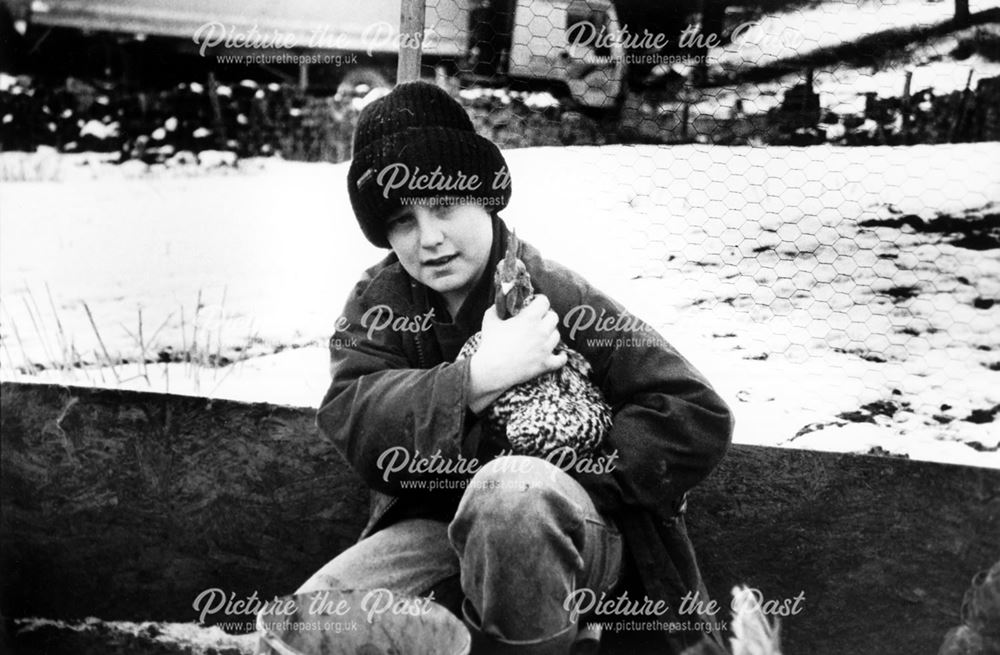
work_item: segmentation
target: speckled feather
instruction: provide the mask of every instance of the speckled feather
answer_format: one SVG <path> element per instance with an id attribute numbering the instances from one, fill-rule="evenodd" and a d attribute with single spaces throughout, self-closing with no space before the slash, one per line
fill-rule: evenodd
<path id="1" fill-rule="evenodd" d="M 579 456 L 590 454 L 598 448 L 611 426 L 611 410 L 600 392 L 590 380 L 591 366 L 583 356 L 560 341 L 554 352 L 567 354 L 567 364 L 560 369 L 512 387 L 499 397 L 487 408 L 484 417 L 489 430 L 499 435 L 505 435 L 514 453 L 543 457 L 555 451 L 570 448 Z M 528 272 L 522 261 L 516 257 L 517 237 L 512 234 L 505 259 L 498 264 L 495 278 L 498 315 L 503 318 L 516 315 L 534 296 Z M 466 342 L 458 355 L 459 359 L 472 356 L 479 348 L 482 333 L 476 333 Z"/>

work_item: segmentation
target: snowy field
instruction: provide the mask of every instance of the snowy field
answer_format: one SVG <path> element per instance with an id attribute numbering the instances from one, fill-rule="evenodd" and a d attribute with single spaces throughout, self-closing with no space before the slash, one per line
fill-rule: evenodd
<path id="1" fill-rule="evenodd" d="M 730 43 L 710 50 L 707 61 L 714 75 L 736 74 L 758 66 L 766 66 L 810 56 L 821 50 L 845 46 L 882 33 L 932 28 L 952 19 L 955 3 L 920 0 L 860 0 L 856 2 L 829 0 L 802 9 L 765 15 L 757 20 L 743 22 Z M 874 67 L 840 63 L 815 67 L 814 88 L 824 109 L 839 114 L 862 114 L 865 104 L 865 93 L 872 92 L 883 98 L 903 96 L 907 72 L 911 73 L 910 88 L 914 94 L 928 88 L 940 95 L 964 89 L 968 82 L 974 90 L 980 80 L 1000 75 L 1000 62 L 992 61 L 976 53 L 964 59 L 955 59 L 952 55 L 961 39 L 972 39 L 977 34 L 1000 34 L 1000 25 L 994 22 L 919 39 L 890 56 L 880 57 L 881 62 Z M 695 115 L 730 116 L 739 98 L 742 111 L 749 114 L 764 113 L 779 105 L 785 90 L 804 81 L 804 67 L 794 73 L 782 75 L 771 81 L 726 85 L 703 90 L 692 110 Z M 970 12 L 975 13 L 1000 7 L 1000 0 L 970 0 Z"/>
<path id="2" fill-rule="evenodd" d="M 993 143 L 890 148 L 629 146 L 507 150 L 515 195 L 503 218 L 546 255 L 575 269 L 652 324 L 706 374 L 735 409 L 738 442 L 851 452 L 885 452 L 923 459 L 1000 468 L 1000 383 L 1000 254 L 996 216 L 1000 209 L 1000 145 Z M 106 166 L 66 168 L 61 181 L 8 183 L 0 187 L 0 288 L 3 379 L 122 387 L 316 407 L 327 384 L 326 339 L 359 272 L 384 254 L 364 241 L 351 212 L 345 188 L 346 165 L 302 164 L 270 160 L 250 163 L 238 172 L 189 175 Z M 28 376 L 29 362 L 46 368 Z"/>
<path id="3" fill-rule="evenodd" d="M 954 2 L 919 0 L 825 0 L 801 9 L 766 14 L 757 20 L 751 21 L 734 37 L 733 42 L 712 50 L 710 56 L 712 62 L 725 67 L 763 66 L 788 58 L 805 56 L 819 49 L 839 46 L 890 30 L 904 31 L 929 27 L 947 22 L 954 17 Z M 998 0 L 969 0 L 969 9 L 973 14 L 1000 6 Z"/>

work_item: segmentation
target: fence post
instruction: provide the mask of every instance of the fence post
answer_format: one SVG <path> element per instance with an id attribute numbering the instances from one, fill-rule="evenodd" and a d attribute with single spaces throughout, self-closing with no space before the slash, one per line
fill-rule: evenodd
<path id="1" fill-rule="evenodd" d="M 964 121 L 968 106 L 968 101 L 970 96 L 975 97 L 971 92 L 971 81 L 974 73 L 974 69 L 970 69 L 965 86 L 959 97 L 959 104 L 952 123 L 949 130 L 948 138 L 948 142 L 952 143 L 958 135 Z"/>
<path id="2" fill-rule="evenodd" d="M 911 83 L 913 74 L 913 70 L 907 70 L 905 74 L 905 78 L 901 104 L 901 129 L 902 143 L 909 144 L 909 138 L 910 110 L 911 100 L 910 96 L 911 92 Z"/>
<path id="3" fill-rule="evenodd" d="M 214 72 L 208 72 L 207 87 L 207 92 L 212 110 L 214 133 L 217 148 L 221 150 L 226 148 L 227 138 L 224 120 L 222 116 L 221 105 L 218 97 L 217 88 L 217 81 Z"/>
<path id="4" fill-rule="evenodd" d="M 696 92 L 691 82 L 686 82 L 677 94 L 682 103 L 680 125 L 680 137 L 682 142 L 688 142 L 690 138 L 691 126 L 691 114 L 690 110 L 691 106 L 699 101 L 700 97 Z"/>
<path id="5" fill-rule="evenodd" d="M 397 71 L 397 83 L 420 79 L 420 72 L 425 15 L 425 0 L 402 0 L 401 5 L 399 57 Z"/>
<path id="6" fill-rule="evenodd" d="M 970 18 L 969 0 L 955 0 L 954 23 L 960 26 L 968 23 Z"/>
<path id="7" fill-rule="evenodd" d="M 308 61 L 300 60 L 299 67 L 299 75 L 298 82 L 299 90 L 304 93 L 308 90 L 309 84 L 309 65 Z"/>

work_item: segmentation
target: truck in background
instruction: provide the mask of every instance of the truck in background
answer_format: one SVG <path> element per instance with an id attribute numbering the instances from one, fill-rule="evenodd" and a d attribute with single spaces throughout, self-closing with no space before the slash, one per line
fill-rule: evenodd
<path id="1" fill-rule="evenodd" d="M 464 84 L 505 85 L 549 89 L 585 108 L 613 109 L 625 93 L 626 57 L 616 38 L 622 30 L 611 0 L 427 0 L 425 30 L 422 35 L 399 34 L 400 0 L 170 0 L 0 0 L 0 8 L 25 40 L 26 50 L 38 51 L 54 33 L 94 47 L 108 60 L 103 70 L 109 75 L 134 76 L 153 66 L 167 66 L 163 52 L 205 59 L 201 64 L 224 75 L 236 68 L 255 67 L 297 81 L 304 89 L 322 93 L 343 85 L 388 86 L 393 78 L 400 46 L 421 39 L 425 64 L 443 69 Z M 132 59 L 142 59 L 141 50 L 154 47 L 158 54 L 139 66 Z M 584 40 L 572 35 L 589 34 Z"/>

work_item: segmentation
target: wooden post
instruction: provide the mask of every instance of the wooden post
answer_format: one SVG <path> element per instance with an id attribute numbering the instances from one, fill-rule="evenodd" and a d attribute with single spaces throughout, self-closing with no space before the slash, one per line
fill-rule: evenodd
<path id="1" fill-rule="evenodd" d="M 903 138 L 903 143 L 909 143 L 909 123 L 910 101 L 911 85 L 913 70 L 906 70 L 905 79 L 902 97 L 901 110 L 901 130 Z"/>
<path id="2" fill-rule="evenodd" d="M 722 35 L 725 24 L 725 16 L 727 4 L 727 0 L 700 0 L 701 18 L 696 54 L 699 58 L 694 73 L 694 83 L 698 86 L 706 85 L 708 81 L 708 59 L 711 47 L 719 47 L 723 45 Z"/>
<path id="3" fill-rule="evenodd" d="M 226 148 L 227 136 L 220 103 L 217 92 L 217 81 L 214 72 L 210 71 L 208 74 L 207 85 L 207 90 L 213 117 L 214 134 L 217 147 L 221 150 Z"/>
<path id="4" fill-rule="evenodd" d="M 309 62 L 303 59 L 299 64 L 299 77 L 298 82 L 299 90 L 304 93 L 308 90 L 309 84 Z"/>
<path id="5" fill-rule="evenodd" d="M 682 142 L 688 142 L 689 132 L 690 105 L 689 101 L 685 98 L 683 102 L 681 121 L 681 138 Z"/>
<path id="6" fill-rule="evenodd" d="M 955 0 L 954 23 L 959 26 L 969 23 L 970 15 L 969 0 Z"/>
<path id="7" fill-rule="evenodd" d="M 425 0 L 402 0 L 401 5 L 399 57 L 397 71 L 397 84 L 408 81 L 418 80 L 420 76 L 423 34 L 425 21 Z"/>
<path id="8" fill-rule="evenodd" d="M 690 109 L 691 105 L 698 100 L 698 95 L 695 93 L 692 82 L 688 81 L 684 85 L 680 90 L 678 94 L 678 99 L 682 102 L 680 122 L 680 138 L 682 142 L 688 142 L 690 134 Z"/>
<path id="9" fill-rule="evenodd" d="M 948 143 L 953 142 L 958 134 L 966 115 L 968 107 L 968 101 L 971 94 L 971 81 L 974 74 L 974 69 L 970 69 L 965 87 L 960 96 L 958 107 L 948 135 Z"/>

